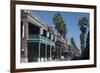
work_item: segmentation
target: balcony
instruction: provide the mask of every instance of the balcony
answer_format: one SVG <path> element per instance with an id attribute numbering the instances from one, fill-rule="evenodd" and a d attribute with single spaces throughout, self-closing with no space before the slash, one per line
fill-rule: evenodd
<path id="1" fill-rule="evenodd" d="M 49 39 L 46 37 L 39 35 L 29 35 L 29 37 L 28 41 L 31 42 L 39 42 L 50 45 L 55 46 L 55 42 L 50 39 Z"/>

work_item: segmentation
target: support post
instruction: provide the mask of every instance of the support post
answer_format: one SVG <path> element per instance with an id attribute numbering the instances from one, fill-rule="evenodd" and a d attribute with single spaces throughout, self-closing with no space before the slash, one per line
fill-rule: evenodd
<path id="1" fill-rule="evenodd" d="M 51 55 L 52 51 L 51 53 L 52 46 L 50 46 L 50 60 L 52 60 Z"/>
<path id="2" fill-rule="evenodd" d="M 41 61 L 40 54 L 40 50 L 41 42 L 39 42 L 39 50 L 38 61 L 40 62 Z"/>
<path id="3" fill-rule="evenodd" d="M 45 61 L 47 61 L 47 45 L 46 43 L 45 50 Z"/>
<path id="4" fill-rule="evenodd" d="M 21 57 L 21 61 L 24 62 L 28 62 L 28 48 L 27 50 L 28 46 L 27 48 L 28 44 L 27 46 L 28 33 L 28 22 L 27 18 L 23 18 L 22 20 L 23 24 L 23 30 L 22 28 L 23 32 L 22 30 L 23 34 L 22 40 L 23 38 L 22 43 L 22 48 L 20 48 L 24 50 L 24 54 L 23 55 L 25 56 Z"/>

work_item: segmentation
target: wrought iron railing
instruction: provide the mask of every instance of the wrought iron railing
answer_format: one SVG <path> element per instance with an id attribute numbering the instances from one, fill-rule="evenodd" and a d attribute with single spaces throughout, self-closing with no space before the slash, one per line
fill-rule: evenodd
<path id="1" fill-rule="evenodd" d="M 45 41 L 48 45 L 48 43 L 53 44 L 55 44 L 55 42 L 50 39 L 47 38 L 47 37 L 40 35 L 29 35 L 29 40 L 36 40 Z"/>

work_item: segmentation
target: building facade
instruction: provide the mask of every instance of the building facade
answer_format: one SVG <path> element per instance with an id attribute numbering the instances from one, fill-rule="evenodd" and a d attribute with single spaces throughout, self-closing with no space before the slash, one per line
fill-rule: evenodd
<path id="1" fill-rule="evenodd" d="M 53 53 L 55 49 L 55 37 L 50 30 L 49 28 L 48 30 L 48 25 L 46 24 L 42 21 L 31 11 L 25 10 L 21 10 L 21 62 L 30 62 L 45 61 L 49 61 L 47 60 L 51 61 L 53 56 Z"/>

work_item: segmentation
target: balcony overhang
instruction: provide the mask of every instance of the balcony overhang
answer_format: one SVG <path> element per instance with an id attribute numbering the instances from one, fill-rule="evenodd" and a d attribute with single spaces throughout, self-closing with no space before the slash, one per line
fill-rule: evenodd
<path id="1" fill-rule="evenodd" d="M 46 30 L 48 30 L 48 28 L 47 24 L 46 24 L 42 21 L 37 18 L 37 17 L 32 14 L 28 13 L 30 14 L 27 13 L 27 14 L 24 13 L 21 17 L 22 20 L 26 18 L 27 18 L 28 21 L 32 23 L 32 24 L 42 28 Z"/>
<path id="2" fill-rule="evenodd" d="M 26 41 L 31 42 L 40 42 L 51 46 L 55 46 L 55 42 L 51 40 L 46 37 L 39 35 L 29 35 L 29 39 Z"/>

